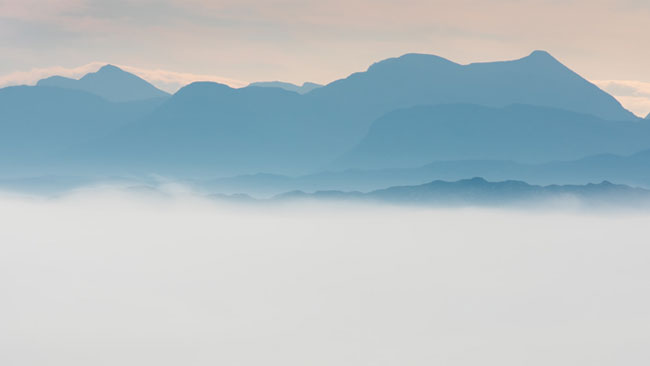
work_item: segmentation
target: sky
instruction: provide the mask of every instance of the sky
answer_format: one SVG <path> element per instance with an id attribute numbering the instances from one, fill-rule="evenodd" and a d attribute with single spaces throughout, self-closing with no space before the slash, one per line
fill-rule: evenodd
<path id="1" fill-rule="evenodd" d="M 650 2 L 646 0 L 400 0 L 288 0 L 280 1 L 258 0 L 135 0 L 0 0 L 0 86 L 33 81 L 37 76 L 58 73 L 69 75 L 107 63 L 123 66 L 169 91 L 194 80 L 210 80 L 241 86 L 253 81 L 281 80 L 300 84 L 305 81 L 327 83 L 365 69 L 373 62 L 411 52 L 430 53 L 461 63 L 521 58 L 536 49 L 544 49 L 577 72 L 613 94 L 627 107 L 639 115 L 650 113 L 650 41 Z"/>

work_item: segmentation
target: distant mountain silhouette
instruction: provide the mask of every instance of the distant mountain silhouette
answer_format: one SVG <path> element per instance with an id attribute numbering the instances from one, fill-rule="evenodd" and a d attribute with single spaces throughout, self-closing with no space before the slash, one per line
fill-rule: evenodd
<path id="1" fill-rule="evenodd" d="M 529 56 L 516 61 L 460 65 L 436 56 L 411 54 L 377 63 L 364 72 L 355 74 L 302 95 L 275 88 L 249 87 L 237 89 L 214 83 L 193 83 L 183 88 L 154 113 L 121 132 L 92 145 L 90 150 L 77 152 L 82 157 L 96 156 L 98 160 L 164 174 L 185 174 L 189 172 L 218 175 L 229 175 L 264 171 L 293 175 L 319 170 L 357 144 L 366 134 L 374 120 L 399 108 L 455 102 L 474 103 L 491 106 L 503 106 L 522 102 L 583 112 L 609 119 L 638 120 L 612 97 L 565 67 L 545 52 L 535 52 Z M 601 120 L 580 115 L 581 123 L 568 121 L 579 116 L 554 112 L 534 119 L 540 136 L 518 129 L 508 135 L 522 138 L 494 151 L 489 158 L 508 159 L 522 157 L 530 161 L 542 161 L 546 159 L 573 159 L 597 153 L 629 153 L 650 147 L 650 143 L 638 147 L 641 137 L 634 137 L 628 147 L 613 150 L 626 142 L 607 142 L 601 149 L 594 145 L 598 131 L 609 133 L 612 129 L 597 129 L 592 133 L 584 124 L 592 121 L 602 124 Z M 477 137 L 477 145 L 461 151 L 454 141 L 463 136 L 447 136 L 446 140 L 423 153 L 399 152 L 379 151 L 375 158 L 386 163 L 363 165 L 350 164 L 342 166 L 376 167 L 385 166 L 418 166 L 434 160 L 480 158 L 479 152 L 490 146 L 499 146 L 493 140 Z M 479 113 L 492 113 L 488 109 L 465 107 L 473 110 L 478 109 L 476 121 L 487 121 L 491 118 L 480 118 Z M 549 140 L 563 147 L 558 150 L 540 148 Z M 571 126 L 566 131 L 574 135 L 558 139 L 564 124 Z M 412 127 L 400 126 L 398 136 L 409 133 Z M 585 143 L 577 134 L 583 132 L 590 136 Z M 517 121 L 527 120 L 529 115 L 520 113 Z M 369 150 L 362 153 L 371 158 L 375 152 Z M 510 121 L 514 127 L 523 125 Z M 621 130 L 629 130 L 624 123 Z"/>
<path id="2" fill-rule="evenodd" d="M 402 204 L 439 205 L 477 205 L 502 206 L 522 204 L 549 203 L 563 204 L 570 203 L 572 198 L 589 205 L 615 205 L 638 206 L 643 207 L 650 202 L 650 190 L 615 184 L 605 181 L 598 184 L 574 185 L 553 185 L 545 186 L 531 185 L 522 181 L 489 182 L 482 178 L 473 178 L 452 182 L 438 180 L 417 186 L 400 186 L 377 190 L 368 193 L 331 191 L 321 191 L 309 194 L 299 191 L 290 192 L 276 196 L 274 200 L 302 200 L 307 199 L 330 200 L 356 200 L 375 201 Z"/>
<path id="3" fill-rule="evenodd" d="M 644 122 L 627 111 L 612 97 L 571 71 L 545 52 L 535 52 L 529 56 L 516 61 L 460 65 L 436 56 L 411 54 L 377 63 L 364 72 L 354 74 L 302 95 L 275 87 L 249 87 L 238 89 L 215 83 L 200 82 L 188 85 L 171 97 L 136 76 L 109 65 L 78 80 L 55 77 L 40 81 L 38 88 L 22 95 L 19 101 L 0 93 L 0 105 L 13 105 L 0 122 L 14 129 L 26 120 L 22 134 L 10 131 L 4 151 L 17 166 L 22 163 L 24 147 L 19 142 L 44 140 L 43 146 L 52 146 L 46 165 L 52 169 L 74 166 L 83 171 L 101 174 L 160 174 L 184 177 L 210 177 L 262 172 L 297 175 L 321 170 L 337 158 L 348 152 L 336 167 L 415 167 L 437 160 L 464 159 L 490 159 L 538 162 L 550 159 L 574 159 L 599 153 L 627 154 L 650 147 Z M 443 112 L 431 115 L 419 106 L 458 102 L 469 103 L 448 116 Z M 19 107 L 59 100 L 53 94 L 63 89 L 67 99 L 59 105 L 25 111 Z M 512 107 L 516 112 L 499 112 L 484 106 L 503 107 L 514 103 L 528 103 L 542 107 Z M 56 137 L 74 126 L 85 131 L 80 138 Z M 139 100 L 143 108 L 106 102 Z M 483 135 L 463 135 L 472 123 Z M 88 92 L 104 98 L 105 104 L 88 100 Z M 602 119 L 635 120 L 636 124 L 607 122 Z M 424 111 L 421 117 L 415 116 L 400 107 Z M 575 111 L 600 117 L 554 110 L 549 107 Z M 39 157 L 45 151 L 27 143 Z M 91 128 L 94 124 L 110 128 Z M 469 122 L 459 116 L 471 116 Z"/>
<path id="4" fill-rule="evenodd" d="M 115 66 L 111 65 L 105 65 L 96 72 L 87 74 L 78 80 L 59 76 L 53 76 L 39 81 L 37 85 L 84 91 L 97 95 L 109 101 L 116 102 L 121 102 L 142 100 L 169 96 L 169 94 L 163 91 L 158 89 L 146 81 L 133 74 L 126 72 Z"/>
<path id="5" fill-rule="evenodd" d="M 272 174 L 255 174 L 201 181 L 195 182 L 201 189 L 228 194 L 243 193 L 265 197 L 289 191 L 299 190 L 309 192 L 326 190 L 359 191 L 366 192 L 392 186 L 422 184 L 436 179 L 453 181 L 480 176 L 492 181 L 515 180 L 522 180 L 532 184 L 583 184 L 607 180 L 635 186 L 650 187 L 650 149 L 630 156 L 603 154 L 572 161 L 559 161 L 537 164 L 527 164 L 503 160 L 470 160 L 438 161 L 415 168 L 373 169 L 369 170 L 355 169 L 340 171 L 328 171 L 294 177 Z"/>
<path id="6" fill-rule="evenodd" d="M 286 90 L 295 92 L 301 94 L 305 94 L 315 89 L 322 87 L 323 85 L 318 84 L 309 82 L 304 83 L 300 86 L 293 84 L 284 82 L 276 81 L 272 81 L 270 82 L 256 82 L 249 84 L 249 86 L 256 87 L 273 87 L 280 88 Z"/>
<path id="7" fill-rule="evenodd" d="M 110 165 L 130 168 L 134 171 L 180 175 L 213 175 L 228 172 L 239 173 L 267 169 L 282 172 L 293 169 L 307 169 L 313 164 L 319 148 L 323 163 L 330 158 L 323 136 L 328 134 L 329 125 L 322 123 L 311 123 L 305 118 L 310 115 L 306 105 L 301 104 L 301 95 L 278 88 L 249 87 L 237 89 L 211 82 L 195 82 L 181 89 L 152 114 L 114 134 L 87 146 L 85 150 L 75 152 L 80 156 Z"/>
<path id="8" fill-rule="evenodd" d="M 81 91 L 41 86 L 18 86 L 0 89 L 0 176 L 15 174 L 35 165 L 56 171 L 61 164 L 58 153 L 73 146 L 95 140 L 137 120 L 150 113 L 162 103 L 162 98 L 124 103 L 111 103 L 96 95 Z"/>
<path id="9" fill-rule="evenodd" d="M 644 118 L 646 119 L 650 119 L 650 113 Z"/>
<path id="10" fill-rule="evenodd" d="M 388 113 L 373 124 L 365 138 L 353 149 L 342 157 L 334 166 L 341 168 L 378 168 L 415 167 L 437 160 L 515 160 L 521 162 L 537 163 L 555 160 L 572 160 L 602 153 L 610 153 L 628 155 L 650 147 L 650 123 L 643 120 L 632 122 L 610 122 L 589 115 L 537 106 L 514 105 L 503 108 L 491 108 L 474 105 L 451 104 L 446 105 L 413 107 Z"/>

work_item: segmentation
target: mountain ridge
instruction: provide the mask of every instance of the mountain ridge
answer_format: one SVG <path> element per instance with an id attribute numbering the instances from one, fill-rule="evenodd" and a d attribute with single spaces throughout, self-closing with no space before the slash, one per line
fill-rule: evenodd
<path id="1" fill-rule="evenodd" d="M 111 102 L 123 102 L 134 101 L 157 98 L 170 97 L 169 93 L 162 91 L 143 79 L 131 73 L 125 71 L 114 65 L 108 64 L 103 66 L 97 71 L 92 73 L 88 73 L 79 79 L 75 79 L 58 76 L 52 76 L 38 81 L 36 86 L 44 86 L 85 91 L 99 96 Z"/>
<path id="2" fill-rule="evenodd" d="M 106 169 L 126 170 L 135 174 L 146 173 L 178 176 L 193 175 L 210 176 L 244 174 L 265 171 L 278 174 L 305 174 L 326 169 L 332 161 L 354 148 L 378 119 L 397 110 L 425 105 L 459 103 L 497 108 L 530 101 L 542 108 L 578 109 L 572 113 L 588 113 L 605 117 L 617 116 L 626 119 L 631 116 L 614 99 L 564 66 L 547 53 L 539 51 L 519 60 L 461 65 L 434 55 L 409 54 L 375 63 L 364 72 L 356 73 L 302 95 L 279 88 L 249 87 L 235 89 L 222 84 L 203 82 L 193 83 L 182 88 L 171 97 L 160 97 L 164 101 L 146 115 L 134 114 L 136 121 L 129 117 L 129 123 L 82 146 L 72 144 L 58 159 L 58 167 L 68 165 L 101 173 Z M 110 79 L 122 98 L 128 94 L 118 79 L 125 75 L 149 86 L 146 82 L 113 66 L 108 65 L 77 80 L 58 78 L 40 82 L 38 88 L 50 83 L 93 84 L 97 78 Z M 594 153 L 626 153 L 630 151 L 607 148 L 597 151 L 581 142 L 577 145 L 585 151 L 569 152 L 572 143 L 567 142 L 563 155 L 554 150 L 536 156 L 527 156 L 530 160 L 550 158 L 569 159 Z M 68 111 L 54 108 L 51 115 L 43 117 L 41 128 L 45 130 L 54 122 L 67 118 Z M 430 156 L 423 154 L 408 167 L 450 157 L 445 155 Z M 534 135 L 526 135 L 530 143 L 520 142 L 522 151 L 531 154 L 530 145 L 539 144 Z M 640 149 L 650 147 L 631 144 L 630 148 Z M 459 150 L 454 146 L 448 146 L 447 152 Z M 455 137 L 462 143 L 463 135 Z M 513 151 L 514 156 L 520 156 L 519 151 Z M 504 158 L 495 154 L 492 158 Z"/>
<path id="3" fill-rule="evenodd" d="M 307 200 L 311 199 L 320 200 L 378 202 L 403 205 L 448 206 L 508 206 L 546 204 L 560 205 L 573 204 L 572 199 L 587 205 L 624 205 L 628 207 L 643 207 L 650 202 L 650 190 L 612 183 L 607 181 L 582 185 L 532 185 L 522 181 L 511 180 L 495 182 L 490 182 L 480 177 L 451 182 L 438 180 L 415 186 L 397 186 L 372 191 L 367 193 L 335 191 L 318 191 L 310 194 L 300 191 L 287 192 L 273 197 L 275 201 Z"/>
<path id="4" fill-rule="evenodd" d="M 590 115 L 552 108 L 519 104 L 498 108 L 467 104 L 442 104 L 431 106 L 425 105 L 402 109 L 388 113 L 375 121 L 364 138 L 353 148 L 332 165 L 332 169 L 359 168 L 383 168 L 414 167 L 438 160 L 469 160 L 473 159 L 496 160 L 515 159 L 520 162 L 533 163 L 556 160 L 572 160 L 601 153 L 610 153 L 627 155 L 650 148 L 650 124 L 644 120 L 633 122 L 614 122 L 601 119 Z"/>

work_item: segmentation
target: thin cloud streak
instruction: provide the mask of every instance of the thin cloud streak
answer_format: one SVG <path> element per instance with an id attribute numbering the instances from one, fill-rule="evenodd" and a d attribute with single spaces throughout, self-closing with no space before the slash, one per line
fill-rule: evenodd
<path id="1" fill-rule="evenodd" d="M 618 99 L 624 107 L 641 117 L 644 117 L 650 113 L 650 82 L 637 81 L 633 80 L 593 80 L 592 82 Z"/>
<path id="2" fill-rule="evenodd" d="M 135 74 L 151 83 L 157 87 L 170 93 L 174 93 L 182 87 L 196 81 L 210 81 L 228 85 L 235 88 L 246 86 L 249 82 L 212 75 L 206 75 L 172 71 L 160 69 L 149 69 L 124 65 L 115 65 L 126 71 Z M 96 61 L 77 67 L 69 67 L 56 66 L 44 68 L 35 68 L 28 71 L 20 71 L 0 76 L 0 87 L 20 85 L 34 85 L 41 79 L 56 75 L 77 79 L 88 73 L 95 72 L 100 68 L 109 63 Z"/>

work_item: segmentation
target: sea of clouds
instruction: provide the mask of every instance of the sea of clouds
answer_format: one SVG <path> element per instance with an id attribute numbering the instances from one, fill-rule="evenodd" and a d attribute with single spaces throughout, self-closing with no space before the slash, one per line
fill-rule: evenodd
<path id="1" fill-rule="evenodd" d="M 13 366 L 166 365 L 548 365 L 647 365 L 650 360 L 650 239 L 650 214 L 642 212 L 594 213 L 561 210 L 535 211 L 464 208 L 442 209 L 323 203 L 268 205 L 236 205 L 213 201 L 179 190 L 165 196 L 146 192 L 92 189 L 51 198 L 0 194 L 0 364 Z"/>

